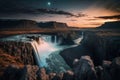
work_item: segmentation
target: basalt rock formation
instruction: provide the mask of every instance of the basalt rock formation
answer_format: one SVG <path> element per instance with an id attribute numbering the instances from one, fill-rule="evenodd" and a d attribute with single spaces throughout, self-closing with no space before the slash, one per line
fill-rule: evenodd
<path id="1" fill-rule="evenodd" d="M 90 57 L 93 57 L 94 61 L 94 63 L 98 65 L 102 64 L 103 59 L 104 60 L 107 60 L 112 61 L 115 57 L 119 57 L 120 55 L 120 39 L 119 35 L 117 35 L 118 34 L 120 33 L 118 32 L 110 32 L 108 33 L 103 31 L 99 32 L 101 31 L 97 32 L 95 32 L 91 33 L 93 32 L 88 32 L 86 33 L 84 38 L 82 42 L 82 43 L 87 49 L 87 51 L 88 49 L 91 54 L 92 52 L 92 56 Z M 116 34 L 116 35 L 112 35 L 111 33 L 115 34 L 114 33 Z M 105 33 L 107 34 L 104 34 Z M 97 61 L 99 62 L 96 62 Z"/>
<path id="2" fill-rule="evenodd" d="M 64 73 L 47 73 L 45 69 L 44 68 L 40 68 L 37 66 L 35 66 L 27 65 L 21 68 L 18 66 L 12 65 L 7 67 L 1 79 L 4 80 L 80 80 L 78 79 L 85 80 L 94 80 L 92 79 L 97 80 L 93 77 L 96 77 L 94 70 L 94 63 L 93 65 L 92 61 L 89 56 L 85 56 L 83 57 L 77 62 L 75 63 L 79 63 L 74 67 L 74 72 L 69 70 Z M 85 68 L 87 69 L 84 69 Z"/>
<path id="3" fill-rule="evenodd" d="M 0 19 L 0 28 L 4 30 L 7 30 L 12 29 L 10 30 L 14 29 L 21 30 L 26 30 L 35 29 L 39 28 L 37 22 L 30 20 L 23 20 L 9 19 Z"/>
<path id="4" fill-rule="evenodd" d="M 19 61 L 20 61 L 24 64 L 36 65 L 34 64 L 36 64 L 35 61 L 33 50 L 33 49 L 30 43 L 19 42 L 15 41 L 1 41 L 0 44 L 0 48 L 3 50 L 9 55 L 16 57 L 18 57 Z"/>
<path id="5" fill-rule="evenodd" d="M 118 80 L 120 79 L 119 75 L 120 69 L 120 57 L 115 58 L 111 63 L 105 63 L 101 66 L 99 66 L 95 67 L 93 62 L 91 58 L 89 57 L 91 56 L 83 56 L 79 59 L 75 59 L 73 63 L 74 63 L 73 66 L 74 66 L 73 71 L 71 71 L 69 70 L 63 73 L 46 73 L 48 72 L 44 69 L 46 68 L 39 68 L 38 66 L 32 65 L 34 66 L 30 65 L 27 65 L 23 67 L 15 66 L 17 65 L 12 65 L 8 66 L 4 72 L 3 77 L 2 75 L 1 80 Z"/>
<path id="6" fill-rule="evenodd" d="M 41 23 L 32 20 L 28 20 L 20 19 L 22 20 L 12 19 L 0 19 L 0 26 L 1 30 L 9 30 L 9 29 L 13 30 L 11 29 L 16 30 L 21 30 L 26 31 L 31 30 L 35 30 L 43 28 L 49 29 L 53 28 L 51 29 L 63 29 L 68 28 L 68 25 L 66 23 L 54 22 L 55 21 L 51 22 L 39 22 Z"/>
<path id="7" fill-rule="evenodd" d="M 102 31 L 93 32 L 87 31 L 89 32 L 84 32 L 84 37 L 81 43 L 82 44 L 78 46 L 73 48 L 63 50 L 60 54 L 61 54 L 61 55 L 65 60 L 68 64 L 69 65 L 72 67 L 72 63 L 75 58 L 79 58 L 78 59 L 82 56 L 87 55 L 91 56 L 92 59 L 95 65 L 101 65 L 103 61 L 103 60 L 107 60 L 112 61 L 115 57 L 119 57 L 120 55 L 120 39 L 119 35 L 118 36 L 116 32 L 115 34 L 116 35 L 111 35 L 115 33 L 112 32 L 112 34 L 109 32 L 109 33 Z M 119 32 L 117 33 L 119 34 Z"/>
<path id="8" fill-rule="evenodd" d="M 71 66 L 73 70 L 69 70 L 63 73 L 48 73 L 46 68 L 39 68 L 39 67 L 35 65 L 35 60 L 33 52 L 33 48 L 32 48 L 31 44 L 22 42 L 12 41 L 4 41 L 0 42 L 0 51 L 1 53 L 5 52 L 5 54 L 0 54 L 0 65 L 0 72 L 4 66 L 4 69 L 2 75 L 0 78 L 2 80 L 80 80 L 119 80 L 120 78 L 119 76 L 120 72 L 120 57 L 119 59 L 120 53 L 120 40 L 119 35 L 115 36 L 117 35 L 108 36 L 105 31 L 97 32 L 84 32 L 84 37 L 81 43 L 82 44 L 76 47 L 64 50 L 60 53 L 67 63 L 67 64 Z M 63 34 L 62 36 L 66 36 L 65 37 L 67 36 Z M 71 37 L 68 37 L 68 41 L 69 39 Z M 1 75 L 1 71 L 0 73 Z"/>

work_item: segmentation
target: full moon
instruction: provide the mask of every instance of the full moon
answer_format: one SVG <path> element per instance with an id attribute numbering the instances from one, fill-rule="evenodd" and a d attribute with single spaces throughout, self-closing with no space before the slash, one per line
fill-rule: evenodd
<path id="1" fill-rule="evenodd" d="M 50 6 L 51 6 L 51 2 L 47 2 L 47 5 Z"/>

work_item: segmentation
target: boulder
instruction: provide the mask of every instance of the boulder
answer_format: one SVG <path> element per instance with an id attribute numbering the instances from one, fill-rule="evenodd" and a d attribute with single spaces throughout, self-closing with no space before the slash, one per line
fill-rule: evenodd
<path id="1" fill-rule="evenodd" d="M 91 56 L 82 56 L 79 61 L 77 59 L 76 64 L 78 64 L 74 66 L 74 70 L 75 80 L 97 80 L 96 71 L 95 71 L 93 62 L 90 57 Z"/>
<path id="2" fill-rule="evenodd" d="M 49 80 L 49 77 L 46 73 L 46 72 L 45 68 L 41 68 L 38 73 L 38 80 Z"/>
<path id="3" fill-rule="evenodd" d="M 7 67 L 2 77 L 2 80 L 39 80 L 37 79 L 38 77 L 37 73 L 39 69 L 39 67 L 37 66 L 26 65 L 25 67 L 21 68 L 20 67 L 15 65 L 10 65 L 12 66 Z"/>
<path id="4" fill-rule="evenodd" d="M 63 79 L 61 80 L 74 80 L 74 73 L 71 71 L 69 70 L 63 74 Z"/>
<path id="5" fill-rule="evenodd" d="M 111 73 L 112 80 L 120 80 L 120 57 L 116 57 L 112 62 L 110 69 L 110 73 Z"/>

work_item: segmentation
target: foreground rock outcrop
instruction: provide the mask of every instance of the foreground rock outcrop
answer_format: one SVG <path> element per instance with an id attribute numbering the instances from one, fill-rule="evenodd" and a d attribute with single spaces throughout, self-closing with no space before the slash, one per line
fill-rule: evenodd
<path id="1" fill-rule="evenodd" d="M 25 65 L 27 66 L 21 67 L 14 65 L 12 65 L 8 66 L 4 72 L 4 73 L 1 79 L 4 80 L 76 80 L 80 79 L 83 80 L 87 79 L 88 80 L 87 78 L 89 77 L 89 80 L 93 80 L 94 76 L 93 78 L 90 78 L 91 75 L 95 76 L 94 71 L 94 65 L 91 60 L 89 56 L 84 56 L 86 57 L 82 57 L 79 61 L 78 63 L 74 68 L 74 72 L 69 70 L 64 73 L 47 73 L 45 69 L 44 68 L 40 68 L 37 66 Z M 92 71 L 93 73 L 90 72 L 88 71 Z M 89 61 L 90 59 L 90 63 L 88 63 Z M 76 64 L 75 62 L 74 66 Z M 90 73 L 88 74 L 87 74 L 88 72 Z"/>
<path id="2" fill-rule="evenodd" d="M 104 65 L 97 67 L 96 68 L 98 79 L 99 80 L 119 80 L 120 78 L 119 73 L 120 75 L 120 63 L 119 65 L 120 61 L 120 57 L 116 57 L 111 63 L 107 62 L 106 64 L 106 62 L 102 64 Z"/>
<path id="3" fill-rule="evenodd" d="M 103 65 L 95 67 L 93 62 L 91 58 L 89 57 L 91 56 L 83 56 L 79 59 L 75 59 L 74 63 L 73 61 L 73 67 L 74 65 L 73 71 L 69 71 L 69 70 L 63 73 L 46 73 L 48 72 L 44 69 L 46 68 L 39 68 L 38 66 L 32 65 L 34 66 L 30 65 L 27 65 L 23 67 L 15 66 L 17 65 L 12 65 L 8 66 L 4 72 L 3 77 L 2 75 L 1 80 L 119 80 L 120 78 L 119 73 L 120 75 L 120 57 L 115 58 L 110 64 L 108 63 L 104 63 Z"/>
<path id="4" fill-rule="evenodd" d="M 75 59 L 74 63 L 73 67 L 74 66 L 73 69 L 74 67 L 75 79 L 76 80 L 97 80 L 97 76 L 96 73 L 93 62 L 90 57 L 91 56 L 83 56 L 80 58 L 81 59 L 76 61 Z"/>
<path id="5" fill-rule="evenodd" d="M 23 67 L 24 66 L 23 62 L 19 59 L 19 57 L 12 56 L 7 53 L 0 48 L 0 77 L 4 72 L 4 70 L 10 65 L 14 65 L 12 64 L 19 66 L 19 67 Z"/>

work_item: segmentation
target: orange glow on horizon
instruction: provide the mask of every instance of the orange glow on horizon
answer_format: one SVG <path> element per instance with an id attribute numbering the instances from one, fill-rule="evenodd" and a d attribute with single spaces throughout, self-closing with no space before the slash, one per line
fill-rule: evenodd
<path id="1" fill-rule="evenodd" d="M 58 22 L 67 23 L 68 26 L 75 27 L 98 27 L 105 23 L 105 22 L 116 21 L 118 20 L 116 19 L 106 19 L 98 18 L 96 17 L 106 16 L 110 16 L 119 15 L 120 13 L 109 10 L 106 9 L 101 7 L 102 8 L 94 7 L 96 6 L 92 6 L 86 9 L 80 10 L 81 11 L 76 10 L 72 11 L 72 13 L 76 15 L 80 13 L 81 12 L 84 14 L 85 14 L 85 16 L 77 17 L 72 16 L 68 17 L 65 16 L 67 15 L 51 15 L 54 17 L 51 17 L 45 16 L 40 19 L 39 17 L 35 17 L 34 19 L 40 21 L 38 22 L 43 21 L 54 21 Z"/>
<path id="2" fill-rule="evenodd" d="M 94 17 L 107 16 L 119 15 L 120 13 L 114 12 L 103 8 L 99 8 L 91 7 L 87 9 L 82 11 L 83 12 L 86 14 L 87 14 L 87 16 L 78 18 L 75 18 L 76 21 L 72 21 L 67 22 L 68 25 L 74 27 L 98 27 L 106 22 L 117 21 L 117 19 L 104 19 L 96 18 Z M 74 20 L 74 18 L 72 19 Z M 89 20 L 90 19 L 92 20 Z"/>

